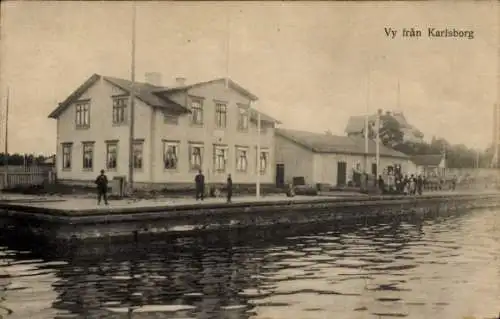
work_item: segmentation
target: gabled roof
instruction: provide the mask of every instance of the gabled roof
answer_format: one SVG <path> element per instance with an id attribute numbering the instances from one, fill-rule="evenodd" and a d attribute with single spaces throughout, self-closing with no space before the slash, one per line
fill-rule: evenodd
<path id="1" fill-rule="evenodd" d="M 148 83 L 134 82 L 134 90 L 137 98 L 148 105 L 161 108 L 174 113 L 186 113 L 190 112 L 188 107 L 179 104 L 170 99 L 168 95 L 174 93 L 196 87 L 217 82 L 226 81 L 226 78 L 220 78 L 214 80 L 196 83 L 189 85 L 173 87 L 156 86 Z M 97 81 L 102 78 L 106 81 L 126 92 L 129 94 L 132 89 L 132 82 L 129 80 L 108 76 L 103 76 L 98 74 L 94 74 L 89 78 L 69 96 L 63 102 L 59 103 L 58 107 L 48 115 L 51 118 L 56 118 L 70 105 L 75 101 Z M 270 116 L 252 108 L 250 111 L 250 120 L 257 121 L 259 112 L 261 116 L 261 121 L 279 124 L 281 123 Z M 229 86 L 244 95 L 248 97 L 255 102 L 258 98 L 230 79 L 227 79 Z"/>
<path id="2" fill-rule="evenodd" d="M 100 79 L 100 75 L 96 74 L 94 74 L 91 76 L 81 85 L 66 98 L 63 102 L 59 103 L 58 102 L 58 107 L 49 114 L 49 118 L 57 118 L 70 104 L 76 100 L 86 91 L 97 81 Z"/>
<path id="3" fill-rule="evenodd" d="M 135 82 L 134 85 L 134 90 L 137 97 L 139 99 L 150 106 L 164 108 L 170 111 L 177 113 L 188 113 L 189 109 L 173 101 L 163 94 L 160 94 L 159 91 L 165 87 L 155 86 L 149 83 Z M 132 89 L 132 82 L 129 80 L 106 76 L 103 76 L 103 79 L 118 87 L 128 93 L 130 93 Z"/>
<path id="4" fill-rule="evenodd" d="M 257 122 L 258 120 L 258 115 L 260 112 L 260 116 L 261 122 L 267 122 L 277 124 L 281 124 L 281 122 L 279 120 L 275 119 L 272 117 L 253 108 L 251 109 L 250 110 L 250 118 L 252 121 Z"/>
<path id="5" fill-rule="evenodd" d="M 162 88 L 147 83 L 135 82 L 134 90 L 137 98 L 148 105 L 161 108 L 176 113 L 186 113 L 191 112 L 187 108 L 169 99 L 168 97 L 157 94 L 154 92 Z M 54 111 L 49 114 L 49 118 L 56 118 L 70 105 L 84 93 L 97 81 L 102 78 L 117 87 L 130 94 L 132 87 L 132 82 L 128 80 L 106 76 L 102 76 L 98 74 L 94 74 L 88 79 L 62 102 L 58 106 Z"/>
<path id="6" fill-rule="evenodd" d="M 276 129 L 276 134 L 282 137 L 292 141 L 316 153 L 334 153 L 354 155 L 365 155 L 365 142 L 364 138 L 358 137 L 338 136 L 334 135 L 308 132 L 304 131 L 285 129 Z M 409 156 L 380 144 L 380 155 L 386 157 L 407 158 Z M 373 140 L 369 140 L 368 147 L 368 155 L 372 156 L 376 154 L 376 144 Z"/>
<path id="7" fill-rule="evenodd" d="M 230 87 L 243 95 L 247 96 L 253 101 L 257 101 L 258 97 L 253 94 L 231 79 L 229 78 L 218 78 L 208 81 L 198 82 L 193 84 L 163 88 L 162 91 L 166 93 L 172 93 L 178 91 L 183 91 L 188 90 L 192 88 L 205 85 L 219 82 L 223 82 L 227 81 L 229 86 Z"/>
<path id="8" fill-rule="evenodd" d="M 429 155 L 417 155 L 412 157 L 411 160 L 416 164 L 420 166 L 439 166 L 443 158 L 443 154 L 431 154 Z"/>

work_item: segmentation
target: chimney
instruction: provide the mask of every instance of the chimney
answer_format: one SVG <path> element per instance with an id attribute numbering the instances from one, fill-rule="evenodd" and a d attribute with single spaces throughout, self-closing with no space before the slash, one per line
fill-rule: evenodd
<path id="1" fill-rule="evenodd" d="M 186 83 L 186 78 L 184 77 L 176 77 L 175 80 L 177 86 L 184 86 Z"/>
<path id="2" fill-rule="evenodd" d="M 162 77 L 161 73 L 157 72 L 146 72 L 145 75 L 145 82 L 152 85 L 157 86 L 162 86 Z"/>

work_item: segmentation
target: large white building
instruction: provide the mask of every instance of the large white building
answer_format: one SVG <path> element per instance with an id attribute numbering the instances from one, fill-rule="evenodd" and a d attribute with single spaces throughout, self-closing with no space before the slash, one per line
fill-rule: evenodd
<path id="1" fill-rule="evenodd" d="M 167 87 L 161 85 L 159 73 L 149 73 L 146 83 L 135 83 L 135 138 L 133 154 L 134 178 L 137 187 L 146 186 L 156 186 L 163 187 L 167 184 L 192 184 L 194 176 L 199 168 L 203 170 L 208 182 L 223 183 L 230 172 L 235 184 L 255 183 L 258 171 L 262 183 L 275 183 L 274 160 L 274 129 L 278 121 L 260 112 L 261 132 L 257 134 L 257 120 L 259 112 L 252 106 L 257 97 L 230 79 L 218 79 L 200 83 L 186 84 L 184 79 L 177 79 L 177 83 Z M 106 170 L 109 178 L 129 176 L 129 106 L 131 81 L 94 74 L 61 103 L 49 116 L 57 121 L 57 175 L 60 182 L 76 184 L 92 182 L 101 169 Z M 260 154 L 257 154 L 257 139 L 260 135 Z"/>

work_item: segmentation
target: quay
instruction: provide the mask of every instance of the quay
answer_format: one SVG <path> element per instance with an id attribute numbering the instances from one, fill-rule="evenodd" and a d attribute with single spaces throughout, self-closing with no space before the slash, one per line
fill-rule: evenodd
<path id="1" fill-rule="evenodd" d="M 333 222 L 345 223 L 373 218 L 394 218 L 408 216 L 444 215 L 461 210 L 495 207 L 500 206 L 500 192 L 450 192 L 430 193 L 418 196 L 384 195 L 373 196 L 357 194 L 346 195 L 332 194 L 321 196 L 298 196 L 291 198 L 276 195 L 264 196 L 259 199 L 252 197 L 236 197 L 232 203 L 226 203 L 223 198 L 208 198 L 203 201 L 196 201 L 190 198 L 146 200 L 123 200 L 111 201 L 109 206 L 98 206 L 94 198 L 68 198 L 24 196 L 25 195 L 11 196 L 0 200 L 0 226 L 4 231 L 19 234 L 28 234 L 51 242 L 100 240 L 107 238 L 130 240 L 157 234 L 197 233 L 222 230 L 243 228 Z"/>

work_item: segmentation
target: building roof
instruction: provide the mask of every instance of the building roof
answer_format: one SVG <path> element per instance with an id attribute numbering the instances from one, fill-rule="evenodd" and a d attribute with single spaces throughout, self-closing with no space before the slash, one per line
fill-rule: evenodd
<path id="1" fill-rule="evenodd" d="M 339 136 L 327 134 L 315 133 L 297 130 L 283 129 L 276 129 L 276 134 L 294 142 L 316 153 L 337 153 L 353 155 L 365 155 L 365 140 L 361 137 L 357 137 Z M 409 156 L 380 144 L 380 155 L 386 157 L 407 158 Z M 368 155 L 376 155 L 376 144 L 374 140 L 369 140 L 368 147 Z"/>
<path id="2" fill-rule="evenodd" d="M 364 130 L 365 122 L 365 116 L 351 116 L 348 120 L 345 131 L 346 134 L 360 133 Z M 408 123 L 403 113 L 401 112 L 391 112 L 392 117 L 397 121 L 402 129 L 410 129 L 416 132 L 420 133 L 420 131 L 412 125 Z M 367 116 L 369 123 L 375 123 L 376 119 L 376 114 Z"/>
<path id="3" fill-rule="evenodd" d="M 163 92 L 170 93 L 187 90 L 196 87 L 209 84 L 228 81 L 228 85 L 235 90 L 248 97 L 253 101 L 257 101 L 258 97 L 242 87 L 242 86 L 238 84 L 230 78 L 219 78 L 208 81 L 199 82 L 187 85 L 168 87 L 164 87 L 161 89 Z"/>
<path id="4" fill-rule="evenodd" d="M 137 99 L 153 107 L 158 107 L 170 112 L 179 114 L 191 112 L 187 106 L 181 105 L 169 98 L 169 94 L 174 93 L 192 88 L 217 82 L 226 81 L 226 78 L 219 78 L 209 81 L 200 82 L 188 85 L 172 87 L 156 86 L 148 83 L 136 82 L 134 88 Z M 54 111 L 49 114 L 49 118 L 56 118 L 72 103 L 76 100 L 96 82 L 101 78 L 128 93 L 132 91 L 132 82 L 129 80 L 108 76 L 103 76 L 98 74 L 94 74 L 89 78 L 59 105 Z M 250 112 L 250 119 L 257 122 L 259 112 L 261 116 L 261 121 L 279 124 L 280 122 L 270 116 L 252 108 Z M 257 97 L 242 87 L 231 79 L 227 79 L 229 86 L 244 95 L 249 97 L 252 101 L 256 101 Z"/>
<path id="5" fill-rule="evenodd" d="M 175 113 L 186 113 L 190 112 L 188 108 L 177 103 L 168 98 L 167 94 L 159 94 L 157 93 L 162 87 L 155 86 L 149 83 L 135 82 L 134 88 L 137 98 L 149 105 L 154 107 L 158 107 L 166 109 Z M 132 82 L 129 80 L 106 76 L 103 76 L 104 80 L 105 80 L 118 87 L 128 93 L 130 93 L 132 89 Z"/>
<path id="6" fill-rule="evenodd" d="M 417 155 L 412 157 L 411 159 L 416 165 L 423 166 L 439 166 L 443 158 L 443 154 L 430 154 L 428 155 Z"/>
<path id="7" fill-rule="evenodd" d="M 346 125 L 345 133 L 349 134 L 354 133 L 359 133 L 363 131 L 365 126 L 365 116 L 351 116 L 348 120 L 347 127 Z M 375 122 L 376 117 L 375 115 L 371 115 L 367 117 L 370 124 L 371 123 Z"/>

